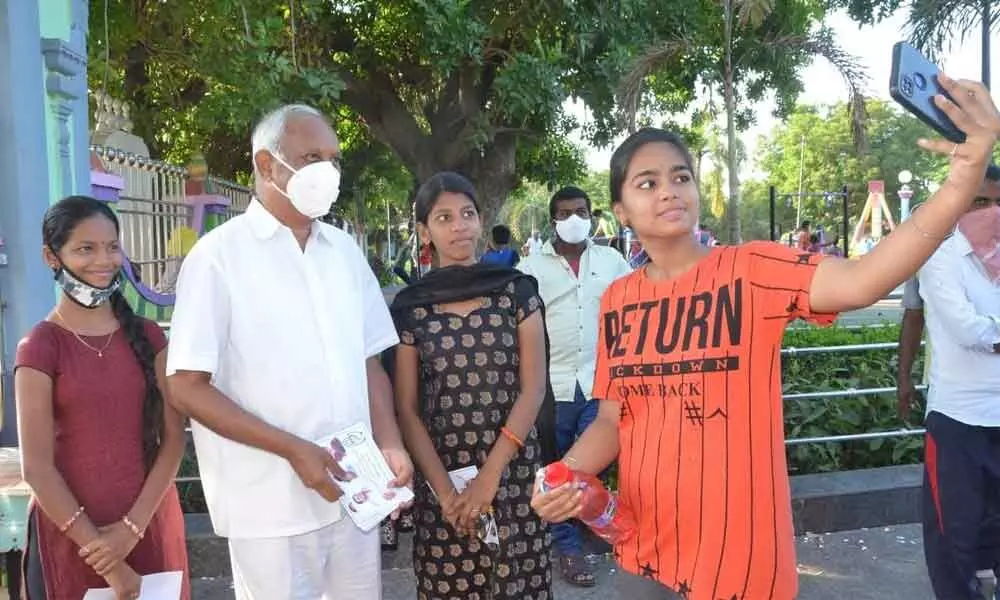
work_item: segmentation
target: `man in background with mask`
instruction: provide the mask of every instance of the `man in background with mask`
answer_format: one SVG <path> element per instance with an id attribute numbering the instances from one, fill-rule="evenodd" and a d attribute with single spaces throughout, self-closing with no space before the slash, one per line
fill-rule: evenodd
<path id="1" fill-rule="evenodd" d="M 996 570 L 1000 563 L 1000 378 L 1000 204 L 1000 184 L 987 181 L 950 238 L 944 241 L 919 272 L 919 292 L 924 300 L 931 355 L 927 401 L 923 522 L 925 560 L 937 598 L 971 599 L 984 597 L 977 571 Z"/>
<path id="2" fill-rule="evenodd" d="M 377 356 L 399 341 L 378 284 L 357 245 L 347 233 L 319 220 L 329 213 L 340 186 L 339 143 L 329 123 L 316 109 L 292 104 L 270 113 L 256 126 L 252 139 L 256 194 L 246 211 L 201 238 L 181 265 L 171 329 L 167 370 L 171 403 L 191 418 L 202 483 L 216 534 L 228 538 L 237 600 L 357 599 L 378 600 L 381 595 L 379 530 L 363 533 L 341 509 L 334 477 L 344 477 L 344 472 L 325 447 L 333 433 L 360 422 L 369 427 L 396 477 L 393 487 L 407 484 L 413 471 L 395 420 L 391 387 Z"/>
<path id="3" fill-rule="evenodd" d="M 594 244 L 589 238 L 592 229 L 590 199 L 581 189 L 569 186 L 558 190 L 550 200 L 549 211 L 554 227 L 553 239 L 521 261 L 518 268 L 538 280 L 541 297 L 546 307 L 546 325 L 550 343 L 550 376 L 556 403 L 556 438 L 559 455 L 563 455 L 596 417 L 599 408 L 591 395 L 593 383 L 601 295 L 614 280 L 630 271 L 628 264 L 616 249 Z M 580 526 L 573 522 L 552 525 L 553 542 L 559 554 L 562 576 L 571 584 L 588 587 L 595 584 L 593 570 L 585 559 Z"/>

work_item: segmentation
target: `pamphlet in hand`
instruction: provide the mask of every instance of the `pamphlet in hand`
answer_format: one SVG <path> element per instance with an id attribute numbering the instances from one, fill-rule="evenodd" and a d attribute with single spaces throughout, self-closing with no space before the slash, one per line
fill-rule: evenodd
<path id="1" fill-rule="evenodd" d="M 143 576 L 139 600 L 179 600 L 181 594 L 183 573 L 178 571 L 151 574 Z M 85 594 L 82 600 L 116 600 L 117 596 L 111 588 L 91 588 Z"/>
<path id="2" fill-rule="evenodd" d="M 366 425 L 359 423 L 334 434 L 320 444 L 327 448 L 346 474 L 344 480 L 334 479 L 342 493 L 339 500 L 358 528 L 366 532 L 377 526 L 388 516 L 403 505 L 412 501 L 414 496 L 409 487 L 395 488 L 388 485 L 395 477 Z"/>
<path id="3" fill-rule="evenodd" d="M 471 465 L 447 472 L 456 493 L 462 493 L 471 482 L 478 474 L 478 469 L 476 465 Z M 428 480 L 427 485 L 431 491 L 435 498 L 438 498 L 436 493 Z"/>

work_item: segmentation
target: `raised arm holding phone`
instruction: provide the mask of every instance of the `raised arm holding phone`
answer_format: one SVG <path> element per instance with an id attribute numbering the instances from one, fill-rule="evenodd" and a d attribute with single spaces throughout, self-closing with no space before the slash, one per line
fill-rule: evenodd
<path id="1" fill-rule="evenodd" d="M 868 254 L 857 261 L 826 257 L 767 242 L 717 248 L 699 246 L 694 236 L 700 200 L 691 157 L 680 137 L 659 129 L 642 129 L 625 140 L 613 154 L 610 171 L 612 207 L 621 222 L 639 233 L 651 262 L 611 285 L 602 301 L 594 397 L 602 400 L 598 417 L 563 458 L 573 469 L 597 474 L 618 458 L 620 501 L 639 518 L 639 534 L 614 549 L 624 572 L 617 579 L 622 597 L 703 600 L 734 597 L 792 600 L 797 592 L 789 486 L 785 457 L 779 352 L 785 325 L 798 318 L 829 325 L 839 312 L 871 305 L 917 271 L 966 213 L 983 181 L 1000 129 L 1000 116 L 985 86 L 940 75 L 937 80 L 951 99 L 939 94 L 932 101 L 964 135 L 964 141 L 920 140 L 921 148 L 951 157 L 948 177 L 929 201 Z M 533 497 L 532 506 L 546 521 L 561 522 L 579 515 L 581 493 L 567 486 Z"/>

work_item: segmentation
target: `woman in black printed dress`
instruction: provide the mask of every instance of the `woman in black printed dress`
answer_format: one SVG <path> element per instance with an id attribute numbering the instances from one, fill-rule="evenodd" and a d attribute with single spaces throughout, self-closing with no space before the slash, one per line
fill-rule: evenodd
<path id="1" fill-rule="evenodd" d="M 432 245 L 439 267 L 398 295 L 391 308 L 402 340 L 396 352 L 394 377 L 399 420 L 406 443 L 419 468 L 416 480 L 414 559 L 418 597 L 422 600 L 547 600 L 551 598 L 550 541 L 546 527 L 529 506 L 535 471 L 542 465 L 541 444 L 536 423 L 547 387 L 547 356 L 542 307 L 535 280 L 512 269 L 477 265 L 475 253 L 482 229 L 472 184 L 458 174 L 442 173 L 431 178 L 418 192 L 415 208 L 421 242 Z M 462 492 L 457 490 L 448 472 L 474 466 L 479 472 Z M 497 543 L 485 544 L 491 521 L 496 523 Z"/>

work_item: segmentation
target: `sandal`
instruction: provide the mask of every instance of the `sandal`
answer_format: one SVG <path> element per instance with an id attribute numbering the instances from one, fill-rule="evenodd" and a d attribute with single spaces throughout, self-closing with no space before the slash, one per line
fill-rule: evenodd
<path id="1" fill-rule="evenodd" d="M 592 587 L 596 585 L 596 579 L 591 566 L 582 555 L 564 555 L 560 557 L 560 568 L 562 576 L 566 582 L 579 587 Z"/>

